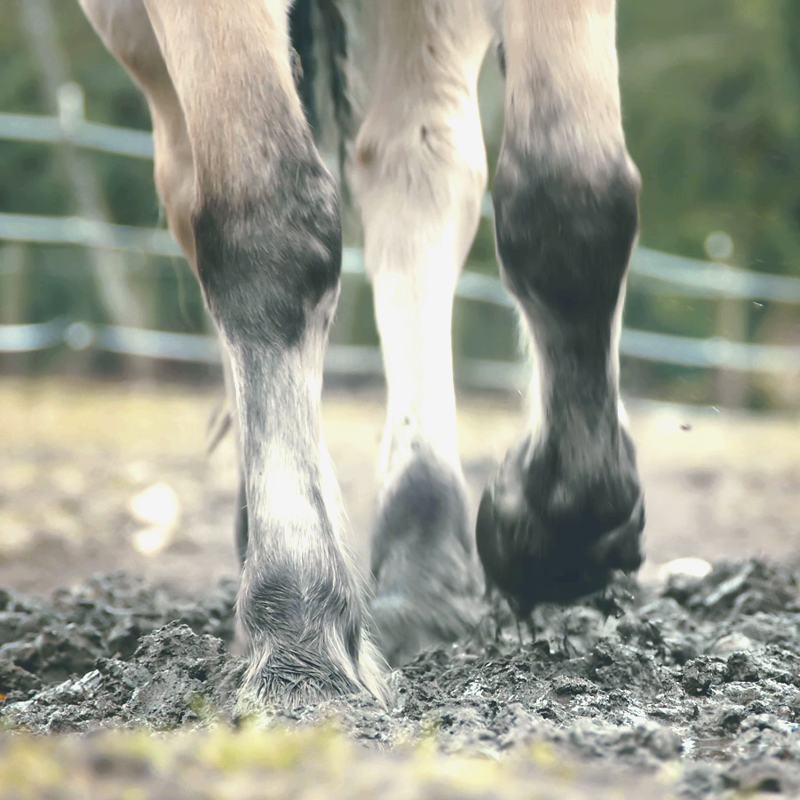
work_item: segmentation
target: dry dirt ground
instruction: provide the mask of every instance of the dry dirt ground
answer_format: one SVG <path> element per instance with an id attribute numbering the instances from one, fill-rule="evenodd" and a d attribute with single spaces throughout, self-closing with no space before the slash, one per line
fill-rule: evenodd
<path id="1" fill-rule="evenodd" d="M 717 796 L 746 791 L 800 793 L 800 512 L 800 420 L 632 404 L 630 410 L 648 497 L 647 560 L 639 586 L 618 586 L 618 609 L 592 603 L 538 612 L 535 639 L 518 640 L 513 624 L 498 637 L 490 622 L 469 642 L 424 657 L 394 675 L 395 703 L 388 713 L 363 700 L 258 721 L 271 730 L 229 729 L 231 694 L 242 663 L 228 652 L 235 570 L 230 521 L 235 483 L 235 453 L 229 441 L 206 457 L 203 434 L 217 395 L 206 388 L 6 380 L 0 383 L 3 437 L 0 459 L 0 689 L 0 714 L 11 731 L 0 736 L 0 794 L 66 797 L 114 795 L 131 786 L 143 796 L 269 797 L 620 797 Z M 383 413 L 378 392 L 336 392 L 325 397 L 325 428 L 344 491 L 356 549 L 365 555 L 375 494 L 373 469 Z M 473 499 L 523 424 L 518 402 L 465 396 L 460 407 L 462 453 Z M 665 564 L 687 556 L 715 563 L 705 578 L 665 577 Z M 69 732 L 110 728 L 135 729 L 76 739 Z M 143 726 L 173 733 L 153 738 L 135 730 Z M 53 734 L 30 739 L 22 730 Z M 305 726 L 287 732 L 286 721 Z"/>
<path id="2" fill-rule="evenodd" d="M 2 443 L 0 450 L 0 584 L 22 590 L 45 591 L 101 571 L 120 568 L 190 590 L 235 573 L 231 518 L 236 478 L 234 447 L 228 439 L 209 457 L 204 450 L 208 420 L 221 396 L 211 389 L 80 382 L 29 382 L 0 380 Z M 747 416 L 728 411 L 629 404 L 647 496 L 647 562 L 642 577 L 649 580 L 663 563 L 691 555 L 712 561 L 764 554 L 778 560 L 796 558 L 800 549 L 800 417 L 775 419 Z M 380 392 L 328 392 L 324 405 L 325 432 L 339 475 L 356 547 L 365 554 L 375 501 L 374 467 L 384 414 Z M 465 468 L 474 504 L 497 463 L 522 429 L 524 418 L 519 400 L 465 397 L 459 402 L 460 438 Z M 150 488 L 137 515 L 130 507 Z"/>

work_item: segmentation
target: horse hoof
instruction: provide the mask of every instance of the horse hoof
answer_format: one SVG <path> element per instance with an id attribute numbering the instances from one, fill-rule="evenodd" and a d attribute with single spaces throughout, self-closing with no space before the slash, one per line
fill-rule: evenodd
<path id="1" fill-rule="evenodd" d="M 391 666 L 400 666 L 423 650 L 449 643 L 470 634 L 480 618 L 482 589 L 479 572 L 468 524 L 467 502 L 461 481 L 431 456 L 421 456 L 408 466 L 384 501 L 373 546 L 372 567 L 376 590 L 371 610 L 377 644 Z"/>
<path id="2" fill-rule="evenodd" d="M 264 649 L 261 654 L 251 652 L 250 661 L 237 696 L 236 717 L 257 715 L 273 709 L 279 711 L 311 705 L 355 695 L 369 697 L 386 707 L 390 700 L 385 681 L 385 663 L 370 640 L 362 639 L 358 660 L 354 659 L 342 646 L 327 642 L 330 653 L 309 643 L 294 643 Z"/>
<path id="3" fill-rule="evenodd" d="M 526 444 L 508 456 L 494 483 L 483 493 L 476 525 L 477 548 L 489 586 L 496 588 L 506 597 L 519 615 L 527 615 L 536 605 L 546 602 L 568 602 L 604 588 L 611 580 L 616 570 L 635 571 L 643 561 L 641 541 L 645 520 L 644 501 L 636 473 L 632 443 L 624 431 L 622 452 L 627 455 L 594 481 L 570 488 L 568 479 L 542 467 L 540 450 L 531 458 Z"/>
<path id="4" fill-rule="evenodd" d="M 392 594 L 385 592 L 377 597 L 371 607 L 376 641 L 383 656 L 392 667 L 398 667 L 408 662 L 421 652 L 454 642 L 469 635 L 478 623 L 481 615 L 481 603 L 476 593 L 454 597 L 445 590 L 440 592 L 434 590 L 419 594 Z"/>

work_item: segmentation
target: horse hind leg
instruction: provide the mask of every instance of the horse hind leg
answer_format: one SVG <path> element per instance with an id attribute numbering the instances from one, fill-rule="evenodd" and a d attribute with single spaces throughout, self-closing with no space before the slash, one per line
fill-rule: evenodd
<path id="1" fill-rule="evenodd" d="M 364 222 L 366 267 L 372 283 L 387 383 L 387 418 L 382 447 L 378 519 L 372 542 L 372 569 L 376 585 L 373 614 L 384 655 L 393 663 L 401 662 L 426 646 L 447 642 L 465 634 L 476 622 L 480 585 L 457 442 L 451 335 L 453 292 L 478 224 L 487 171 L 477 100 L 477 74 L 493 34 L 479 0 L 385 0 L 373 8 L 377 47 L 368 109 L 357 139 L 351 175 Z"/>
<path id="2" fill-rule="evenodd" d="M 193 271 L 197 272 L 194 237 L 190 215 L 194 204 L 194 165 L 188 133 L 180 103 L 146 10 L 143 0 L 79 0 L 83 10 L 108 49 L 125 68 L 144 94 L 150 110 L 155 142 L 155 182 L 170 228 Z M 241 474 L 235 510 L 235 543 L 240 562 L 244 562 L 247 540 L 247 518 L 244 478 Z M 217 429 L 210 432 L 211 438 L 218 440 L 228 428 L 228 413 L 235 415 L 235 403 L 228 364 L 226 359 L 226 390 L 228 405 L 217 417 Z M 211 450 L 217 442 L 211 441 Z"/>
<path id="3" fill-rule="evenodd" d="M 614 2 L 543 0 L 534 7 L 524 0 L 505 0 L 505 42 L 507 72 L 505 135 L 494 187 L 497 247 L 504 280 L 517 300 L 530 335 L 534 358 L 533 409 L 528 436 L 510 453 L 482 500 L 477 523 L 477 546 L 489 582 L 500 588 L 523 613 L 542 601 L 568 600 L 605 586 L 615 569 L 633 570 L 641 564 L 640 537 L 644 522 L 644 509 L 634 453 L 619 395 L 618 341 L 627 265 L 637 230 L 639 177 L 626 151 L 621 121 L 615 42 Z"/>
<path id="4" fill-rule="evenodd" d="M 143 0 L 79 0 L 81 7 L 107 48 L 123 66 L 144 94 L 150 110 L 155 143 L 155 183 L 171 229 L 192 268 L 196 270 L 194 241 L 190 216 L 194 201 L 194 169 L 190 143 L 180 103 L 146 10 Z"/>

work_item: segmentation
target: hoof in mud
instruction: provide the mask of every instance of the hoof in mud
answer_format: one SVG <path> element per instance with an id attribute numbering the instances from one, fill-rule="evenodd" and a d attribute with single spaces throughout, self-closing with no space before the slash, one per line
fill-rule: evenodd
<path id="1" fill-rule="evenodd" d="M 477 518 L 476 535 L 478 551 L 489 586 L 499 589 L 519 615 L 527 615 L 536 605 L 546 602 L 568 602 L 607 587 L 616 570 L 628 572 L 637 570 L 642 563 L 641 536 L 645 523 L 644 500 L 637 478 L 633 445 L 626 432 L 622 431 L 619 458 L 612 461 L 608 469 L 580 487 L 570 487 L 569 477 L 558 474 L 559 460 L 544 448 L 529 456 L 527 442 L 508 455 L 494 482 L 483 494 Z"/>
<path id="2" fill-rule="evenodd" d="M 371 608 L 376 639 L 383 655 L 392 666 L 402 665 L 423 650 L 449 643 L 470 634 L 478 622 L 482 611 L 482 587 L 467 519 L 467 502 L 461 481 L 430 455 L 420 456 L 407 467 L 383 504 L 373 545 L 372 568 L 375 584 L 375 597 Z"/>
<path id="3" fill-rule="evenodd" d="M 423 596 L 407 594 L 391 595 L 385 591 L 375 599 L 372 611 L 377 642 L 385 658 L 392 667 L 401 666 L 423 651 L 456 641 L 470 635 L 479 622 L 482 605 L 481 600 L 475 595 L 465 593 L 456 597 L 446 590 L 428 592 Z"/>
<path id="4" fill-rule="evenodd" d="M 295 646 L 276 647 L 266 656 L 252 658 L 237 697 L 236 712 L 239 717 L 257 715 L 272 710 L 286 710 L 320 703 L 359 694 L 373 699 L 383 706 L 388 706 L 389 695 L 385 680 L 385 664 L 371 643 L 365 640 L 361 644 L 361 653 L 357 663 L 344 651 L 336 658 L 326 656 L 315 650 Z"/>

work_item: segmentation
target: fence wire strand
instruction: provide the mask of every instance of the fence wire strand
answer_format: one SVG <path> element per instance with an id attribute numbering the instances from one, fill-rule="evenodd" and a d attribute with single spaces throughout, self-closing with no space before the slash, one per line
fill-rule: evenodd
<path id="1" fill-rule="evenodd" d="M 200 334 L 178 333 L 113 325 L 96 325 L 82 320 L 61 318 L 39 323 L 0 326 L 0 353 L 27 353 L 66 345 L 75 349 L 94 348 L 125 355 L 194 363 L 219 363 L 220 355 L 215 338 Z M 790 276 L 770 275 L 672 255 L 640 247 L 634 253 L 630 274 L 638 289 L 657 294 L 791 304 L 800 304 L 800 279 Z M 621 336 L 621 355 L 637 359 L 688 367 L 724 369 L 762 373 L 783 374 L 800 372 L 800 346 L 738 343 L 717 337 L 700 339 L 626 328 Z M 0 213 L 0 241 L 39 245 L 69 245 L 162 257 L 181 257 L 181 250 L 167 230 L 128 226 L 81 218 Z M 0 139 L 48 144 L 68 143 L 85 149 L 142 159 L 153 158 L 153 143 L 151 133 L 92 123 L 82 119 L 0 113 Z M 458 365 L 468 384 L 486 388 L 519 388 L 524 381 L 524 369 L 520 363 L 462 358 Z M 382 367 L 378 348 L 336 344 L 330 348 L 326 365 L 327 371 L 352 374 L 380 374 Z M 496 277 L 465 271 L 455 293 L 461 299 L 512 309 L 514 302 Z M 363 251 L 350 246 L 343 251 L 343 274 L 364 277 Z M 492 218 L 491 198 L 484 201 L 484 217 Z M 0 275 L 13 270 L 0 263 Z"/>

